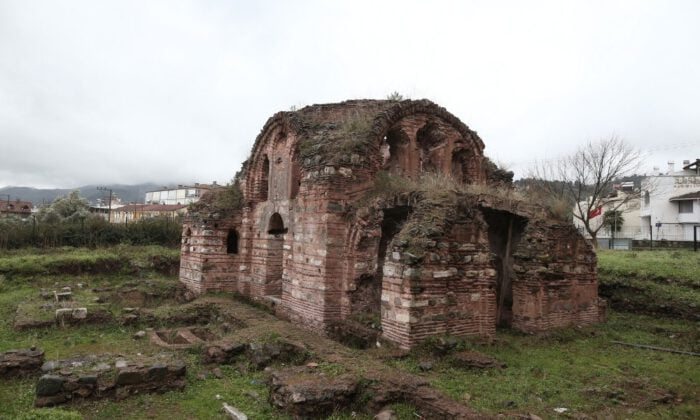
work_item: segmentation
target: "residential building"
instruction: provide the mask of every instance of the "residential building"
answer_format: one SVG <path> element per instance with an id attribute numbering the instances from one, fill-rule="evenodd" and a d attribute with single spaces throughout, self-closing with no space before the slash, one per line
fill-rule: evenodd
<path id="1" fill-rule="evenodd" d="M 142 219 L 161 217 L 173 219 L 185 215 L 187 211 L 187 205 L 182 204 L 178 205 L 158 204 L 128 204 L 112 210 L 111 219 L 111 223 L 128 223 L 138 221 Z"/>
<path id="2" fill-rule="evenodd" d="M 22 201 L 17 199 L 13 201 L 9 200 L 4 201 L 0 201 L 0 214 L 7 215 L 12 215 L 17 216 L 25 218 L 32 214 L 33 206 L 32 202 L 26 201 Z"/>
<path id="3" fill-rule="evenodd" d="M 105 200 L 101 199 L 97 199 L 95 205 L 90 205 L 89 211 L 102 217 L 106 220 L 108 220 L 108 215 L 111 209 L 113 211 L 126 205 L 120 198 L 113 194 L 110 204 L 109 199 Z"/>
<path id="4" fill-rule="evenodd" d="M 197 202 L 203 193 L 214 188 L 218 188 L 220 187 L 215 180 L 212 184 L 202 184 L 196 183 L 192 186 L 179 185 L 175 188 L 162 187 L 163 189 L 146 192 L 145 197 L 145 204 L 163 204 L 167 205 L 188 204 Z"/>
<path id="5" fill-rule="evenodd" d="M 684 160 L 681 171 L 675 171 L 674 162 L 668 162 L 668 173 L 662 174 L 656 169 L 653 173 L 642 181 L 642 195 L 640 212 L 642 236 L 647 239 L 653 236 L 653 240 L 686 241 L 692 241 L 695 226 L 700 226 L 700 158 L 694 161 Z"/>
<path id="6" fill-rule="evenodd" d="M 631 240 L 636 239 L 643 239 L 642 226 L 642 222 L 640 218 L 640 203 L 639 190 L 634 188 L 634 182 L 625 182 L 613 185 L 614 190 L 612 194 L 605 199 L 597 216 L 590 218 L 590 224 L 593 229 L 600 227 L 604 222 L 606 212 L 613 211 L 619 212 L 622 218 L 622 222 L 620 226 L 602 226 L 596 235 L 599 246 L 605 248 L 612 247 L 616 248 L 627 249 L 631 247 Z M 586 237 L 590 237 L 586 230 L 582 221 L 574 216 L 574 224 Z M 578 212 L 578 206 L 574 206 L 574 213 Z M 585 212 L 587 207 L 582 204 L 582 208 Z M 614 238 L 616 243 L 611 242 Z"/>

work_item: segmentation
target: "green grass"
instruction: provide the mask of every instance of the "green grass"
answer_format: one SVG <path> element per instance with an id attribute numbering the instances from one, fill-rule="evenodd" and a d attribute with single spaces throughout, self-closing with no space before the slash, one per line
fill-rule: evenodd
<path id="1" fill-rule="evenodd" d="M 663 250 L 653 251 L 618 251 L 600 250 L 598 254 L 599 262 L 599 272 L 600 294 L 609 300 L 612 307 L 624 310 L 677 317 L 695 320 L 700 320 L 700 254 L 688 250 L 670 251 Z"/>
<path id="2" fill-rule="evenodd" d="M 699 413 L 700 359 L 695 357 L 617 346 L 609 342 L 614 340 L 626 342 L 649 344 L 691 351 L 700 351 L 700 332 L 697 323 L 655 319 L 639 315 L 612 313 L 608 322 L 597 326 L 578 330 L 566 330 L 548 337 L 529 336 L 509 331 L 499 331 L 495 345 L 473 345 L 474 349 L 494 357 L 507 364 L 507 368 L 488 370 L 464 370 L 452 368 L 446 360 L 436 359 L 435 371 L 427 375 L 432 383 L 456 399 L 464 401 L 478 410 L 487 413 L 514 412 L 532 412 L 544 417 L 555 417 L 554 408 L 563 407 L 574 413 L 594 414 L 612 410 L 615 415 L 637 418 L 692 418 Z M 683 400 L 672 404 L 656 404 L 650 401 L 657 392 L 670 392 Z M 421 357 L 412 357 L 395 363 L 399 367 L 414 373 L 420 373 L 418 366 Z"/>
<path id="3" fill-rule="evenodd" d="M 507 368 L 481 371 L 456 369 L 449 362 L 449 357 L 432 356 L 425 352 L 390 362 L 393 367 L 423 376 L 438 389 L 486 414 L 514 414 L 534 413 L 545 419 L 583 414 L 591 416 L 619 418 L 700 418 L 700 358 L 615 345 L 612 340 L 700 352 L 700 324 L 696 321 L 617 311 L 613 307 L 607 323 L 585 328 L 571 328 L 546 336 L 527 335 L 508 330 L 500 330 L 493 345 L 467 343 L 469 348 L 492 356 L 507 364 Z M 121 254 L 131 266 L 135 257 L 148 262 L 142 255 L 161 255 L 162 249 L 132 247 L 131 249 L 90 251 L 75 249 L 43 252 L 35 258 L 26 250 L 0 254 L 0 266 L 14 266 L 11 278 L 0 279 L 0 350 L 38 346 L 45 350 L 47 359 L 63 359 L 81 355 L 110 353 L 151 355 L 163 351 L 144 340 L 133 340 L 133 333 L 144 326 L 96 325 L 14 331 L 12 327 L 17 305 L 38 298 L 39 288 L 86 283 L 87 287 L 119 285 L 129 281 L 149 279 L 164 287 L 176 280 L 147 271 L 138 276 L 122 273 L 77 275 L 36 273 L 32 267 L 67 258 L 92 258 L 91 251 L 100 255 Z M 106 400 L 81 402 L 54 409 L 33 409 L 35 379 L 0 381 L 0 419 L 75 419 L 129 418 L 133 419 L 222 418 L 221 403 L 226 402 L 242 410 L 252 419 L 284 419 L 289 417 L 269 405 L 263 372 L 239 372 L 230 366 L 221 366 L 224 378 L 197 379 L 197 372 L 210 369 L 201 363 L 197 349 L 174 352 L 188 363 L 188 384 L 183 391 L 140 395 L 120 401 Z M 696 283 L 700 277 L 696 255 L 679 252 L 629 253 L 618 252 L 600 252 L 601 283 L 624 280 L 641 289 L 639 303 L 653 304 L 662 297 L 677 305 L 695 302 Z M 343 375 L 348 368 L 340 363 L 320 360 L 319 369 L 329 376 Z M 391 407 L 401 419 L 416 419 L 413 407 L 397 403 Z M 335 420 L 373 418 L 368 414 L 343 412 L 330 417 Z M 425 357 L 431 357 L 435 363 L 432 371 L 422 373 L 417 365 Z M 258 339 L 277 339 L 273 331 L 260 331 Z M 664 404 L 653 400 L 664 394 L 672 395 L 672 401 Z M 552 410 L 558 406 L 570 409 L 565 415 L 559 415 Z M 172 304 L 154 309 L 158 313 L 169 313 Z M 635 295 L 628 288 L 625 293 Z"/>
<path id="4" fill-rule="evenodd" d="M 179 249 L 168 248 L 159 246 L 118 246 L 102 249 L 66 248 L 50 249 L 46 250 L 24 249 L 0 252 L 0 274 L 8 278 L 27 277 L 44 274 L 112 273 L 119 272 L 134 272 L 158 268 L 158 264 L 176 264 L 179 259 Z"/>
<path id="5" fill-rule="evenodd" d="M 599 270 L 602 274 L 634 277 L 638 279 L 645 279 L 661 281 L 673 280 L 678 284 L 696 288 L 700 288 L 700 253 L 687 250 L 628 251 L 598 250 L 598 264 Z"/>

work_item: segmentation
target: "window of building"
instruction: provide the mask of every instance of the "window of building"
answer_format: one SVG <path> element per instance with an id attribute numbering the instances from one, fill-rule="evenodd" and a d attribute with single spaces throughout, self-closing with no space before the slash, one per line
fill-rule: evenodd
<path id="1" fill-rule="evenodd" d="M 645 191 L 644 196 L 644 205 L 647 206 L 650 204 L 650 195 L 649 191 Z"/>
<path id="2" fill-rule="evenodd" d="M 268 228 L 268 233 L 275 235 L 285 234 L 287 232 L 287 228 L 285 228 L 284 223 L 282 217 L 278 213 L 274 213 L 271 217 L 269 221 Z"/>
<path id="3" fill-rule="evenodd" d="M 681 200 L 683 201 L 678 201 L 679 209 L 679 213 L 687 214 L 688 213 L 693 213 L 693 201 L 691 200 Z"/>
<path id="4" fill-rule="evenodd" d="M 238 254 L 238 234 L 235 229 L 231 229 L 228 233 L 226 242 L 227 250 L 227 254 Z"/>

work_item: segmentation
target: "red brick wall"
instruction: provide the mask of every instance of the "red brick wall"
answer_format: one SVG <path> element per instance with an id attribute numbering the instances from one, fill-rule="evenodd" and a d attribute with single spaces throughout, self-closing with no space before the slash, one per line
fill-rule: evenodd
<path id="1" fill-rule="evenodd" d="M 346 166 L 324 165 L 311 158 L 301 162 L 298 153 L 303 133 L 283 114 L 271 118 L 260 135 L 239 182 L 244 193 L 244 208 L 226 217 L 191 216 L 185 224 L 182 248 L 180 279 L 190 289 L 200 294 L 209 291 L 235 291 L 254 298 L 279 297 L 278 313 L 302 325 L 320 331 L 330 322 L 347 318 L 360 308 L 372 308 L 357 300 L 373 296 L 361 287 L 376 287 L 381 295 L 380 314 L 384 337 L 408 348 L 434 334 L 493 336 L 496 326 L 496 268 L 489 242 L 488 225 L 474 199 L 465 205 L 471 209 L 458 216 L 442 238 L 437 238 L 419 262 L 408 258 L 402 243 L 396 240 L 389 241 L 383 269 L 378 272 L 383 210 L 400 207 L 410 208 L 413 204 L 407 196 L 358 204 L 380 169 L 416 178 L 423 169 L 449 174 L 466 183 L 486 183 L 482 142 L 476 135 L 442 111 L 431 114 L 423 103 L 413 103 L 378 115 L 376 144 L 368 146 L 368 156 L 351 156 Z M 599 321 L 602 315 L 595 271 L 595 254 L 573 228 L 548 222 L 512 203 L 482 200 L 478 206 L 492 207 L 530 220 L 513 255 L 513 327 L 527 331 L 540 331 L 555 327 Z M 238 255 L 226 253 L 226 236 L 231 228 L 239 233 Z M 287 232 L 274 235 L 268 232 L 273 214 L 280 214 Z M 322 110 L 330 119 L 340 107 Z M 371 278 L 378 275 L 382 278 L 373 284 Z"/>

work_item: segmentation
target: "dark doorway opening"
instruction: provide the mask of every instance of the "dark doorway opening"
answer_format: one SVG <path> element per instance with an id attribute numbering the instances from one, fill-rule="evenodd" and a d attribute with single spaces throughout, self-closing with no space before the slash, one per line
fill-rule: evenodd
<path id="1" fill-rule="evenodd" d="M 285 228 L 283 220 L 279 213 L 274 213 L 271 217 L 269 221 L 268 228 L 268 233 L 275 235 L 285 234 L 287 232 L 287 228 Z"/>
<path id="2" fill-rule="evenodd" d="M 239 239 L 238 234 L 235 229 L 231 229 L 228 233 L 226 242 L 227 248 L 227 254 L 238 254 L 238 245 Z"/>
<path id="3" fill-rule="evenodd" d="M 410 213 L 410 207 L 402 206 L 383 210 L 383 219 L 381 225 L 381 235 L 377 249 L 377 268 L 374 275 L 365 275 L 356 280 L 356 288 L 351 297 L 351 312 L 354 319 L 360 321 L 369 326 L 373 324 L 375 328 L 379 328 L 381 321 L 381 300 L 384 266 L 389 245 L 395 236 L 401 229 L 403 225 Z"/>
<path id="4" fill-rule="evenodd" d="M 490 249 L 494 256 L 492 263 L 497 273 L 496 286 L 496 302 L 497 306 L 496 321 L 497 326 L 511 326 L 513 314 L 513 283 L 515 279 L 515 274 L 513 270 L 513 255 L 527 223 L 526 219 L 508 212 L 489 209 L 481 209 L 488 225 L 488 234 Z"/>

